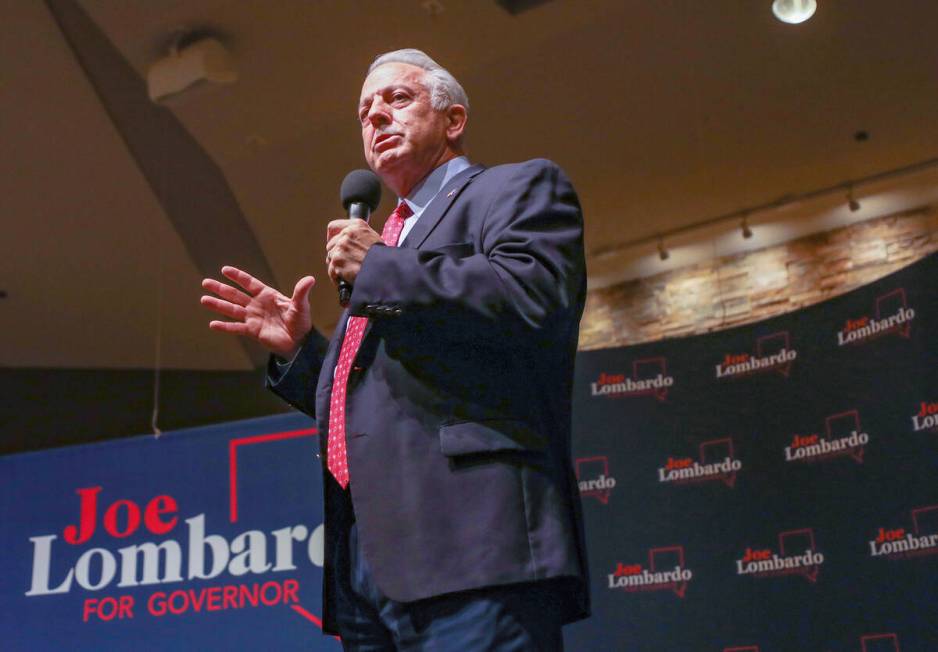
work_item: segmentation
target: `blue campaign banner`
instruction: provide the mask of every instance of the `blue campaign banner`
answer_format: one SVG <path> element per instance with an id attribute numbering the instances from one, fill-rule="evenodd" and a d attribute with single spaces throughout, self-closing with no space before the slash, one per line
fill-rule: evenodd
<path id="1" fill-rule="evenodd" d="M 323 528 L 321 474 L 314 423 L 303 415 L 291 414 L 142 437 L 0 458 L 0 545 L 0 647 L 5 650 L 249 650 L 340 650 L 340 642 L 320 630 Z"/>

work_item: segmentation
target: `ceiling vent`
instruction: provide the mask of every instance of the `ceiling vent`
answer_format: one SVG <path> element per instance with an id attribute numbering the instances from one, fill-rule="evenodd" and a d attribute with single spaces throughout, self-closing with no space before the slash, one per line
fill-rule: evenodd
<path id="1" fill-rule="evenodd" d="M 214 37 L 203 37 L 186 43 L 184 39 L 178 39 L 170 48 L 169 54 L 151 65 L 147 74 L 148 96 L 155 102 L 160 102 L 202 82 L 231 83 L 237 80 L 238 74 L 231 56 L 227 49 Z"/>

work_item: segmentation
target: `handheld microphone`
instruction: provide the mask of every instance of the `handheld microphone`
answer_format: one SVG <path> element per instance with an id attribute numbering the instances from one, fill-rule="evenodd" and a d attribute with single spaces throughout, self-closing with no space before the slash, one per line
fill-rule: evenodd
<path id="1" fill-rule="evenodd" d="M 380 201 L 381 193 L 381 185 L 379 179 L 372 171 L 365 169 L 358 169 L 347 174 L 340 187 L 340 199 L 350 219 L 361 219 L 368 221 L 372 212 L 376 209 Z M 340 279 L 339 284 L 339 304 L 344 307 L 348 304 L 353 289 L 350 283 Z"/>

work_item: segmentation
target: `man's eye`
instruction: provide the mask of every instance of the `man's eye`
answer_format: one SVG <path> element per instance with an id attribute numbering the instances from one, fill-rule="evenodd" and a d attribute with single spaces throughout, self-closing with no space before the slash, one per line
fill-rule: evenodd
<path id="1" fill-rule="evenodd" d="M 393 96 L 393 100 L 396 101 L 403 101 L 409 98 L 408 97 L 407 95 L 403 93 L 395 93 Z"/>

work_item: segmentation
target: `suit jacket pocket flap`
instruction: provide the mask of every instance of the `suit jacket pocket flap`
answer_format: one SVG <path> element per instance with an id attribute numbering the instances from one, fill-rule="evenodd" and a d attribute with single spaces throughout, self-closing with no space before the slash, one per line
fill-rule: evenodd
<path id="1" fill-rule="evenodd" d="M 462 422 L 443 425 L 439 431 L 441 450 L 443 454 L 450 457 L 455 456 L 500 451 L 524 451 L 541 450 L 546 447 L 546 440 L 524 422 L 515 420 L 492 420 L 479 422 Z"/>

